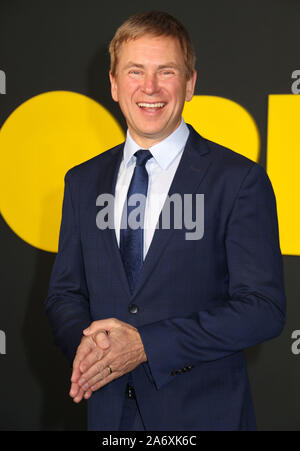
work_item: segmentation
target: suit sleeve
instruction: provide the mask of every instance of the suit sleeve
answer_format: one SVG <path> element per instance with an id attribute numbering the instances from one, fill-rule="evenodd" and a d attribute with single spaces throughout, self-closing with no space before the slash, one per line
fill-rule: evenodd
<path id="1" fill-rule="evenodd" d="M 285 322 L 285 300 L 282 265 L 282 258 L 279 245 L 276 203 L 272 187 L 265 170 L 256 163 L 249 171 L 240 188 L 229 217 L 225 237 L 229 283 L 228 290 L 228 299 L 224 302 L 220 300 L 217 307 L 196 312 L 187 317 L 173 318 L 142 326 L 138 328 L 142 339 L 153 379 L 158 390 L 176 376 L 175 370 L 186 368 L 201 363 L 220 359 L 277 336 L 281 333 Z"/>
<path id="2" fill-rule="evenodd" d="M 89 307 L 89 296 L 85 277 L 81 247 L 79 228 L 78 212 L 75 211 L 71 193 L 71 174 L 69 170 L 65 177 L 65 184 L 58 252 L 54 264 L 51 275 L 48 296 L 46 300 L 46 314 L 53 332 L 56 344 L 59 345 L 71 364 L 74 358 L 77 348 L 80 343 L 82 336 L 82 332 L 91 322 Z"/>

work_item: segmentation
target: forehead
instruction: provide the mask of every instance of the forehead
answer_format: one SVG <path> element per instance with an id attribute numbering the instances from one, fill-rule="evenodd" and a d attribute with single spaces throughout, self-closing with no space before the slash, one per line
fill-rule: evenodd
<path id="1" fill-rule="evenodd" d="M 119 64 L 122 65 L 130 61 L 136 62 L 138 64 L 146 64 L 148 63 L 160 65 L 167 60 L 179 64 L 179 65 L 184 64 L 184 57 L 182 49 L 178 39 L 170 36 L 156 36 L 146 35 L 136 39 L 127 41 L 122 44 L 119 55 Z"/>

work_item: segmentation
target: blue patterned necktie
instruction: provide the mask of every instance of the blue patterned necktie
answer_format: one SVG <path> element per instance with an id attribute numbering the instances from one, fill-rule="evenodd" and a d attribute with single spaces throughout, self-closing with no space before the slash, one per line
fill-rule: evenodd
<path id="1" fill-rule="evenodd" d="M 120 237 L 120 250 L 124 266 L 127 276 L 131 293 L 134 291 L 143 263 L 143 230 L 144 222 L 145 202 L 147 194 L 148 184 L 148 174 L 145 167 L 146 163 L 152 156 L 151 151 L 142 149 L 135 152 L 136 160 L 136 165 L 130 184 L 127 195 L 127 198 L 124 206 L 121 220 Z M 135 217 L 140 227 L 136 228 L 130 227 L 133 215 L 130 219 L 130 214 L 136 207 L 141 214 Z M 139 195 L 142 200 L 145 200 L 140 203 L 134 202 L 133 206 L 128 205 L 130 198 L 134 201 L 134 195 Z"/>

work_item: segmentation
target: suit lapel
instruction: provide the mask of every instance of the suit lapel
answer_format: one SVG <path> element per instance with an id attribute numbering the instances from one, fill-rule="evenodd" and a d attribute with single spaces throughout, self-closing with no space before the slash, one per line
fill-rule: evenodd
<path id="1" fill-rule="evenodd" d="M 119 169 L 123 156 L 124 143 L 111 150 L 106 164 L 101 166 L 102 169 L 99 172 L 98 190 L 96 195 L 103 194 L 108 194 L 115 195 L 115 190 Z M 101 250 L 101 242 L 104 242 L 109 258 L 111 258 L 116 274 L 118 280 L 120 280 L 123 287 L 129 298 L 131 297 L 127 278 L 116 238 L 115 229 L 107 228 L 97 233 L 98 239 L 98 245 L 99 253 Z"/>
<path id="2" fill-rule="evenodd" d="M 198 191 L 203 179 L 206 174 L 211 163 L 209 156 L 209 149 L 204 139 L 190 126 L 190 134 L 187 142 L 180 162 L 167 196 L 177 193 L 181 195 L 186 194 L 192 194 Z M 139 280 L 135 291 L 133 297 L 137 295 L 155 267 L 160 256 L 171 237 L 174 230 L 165 230 L 161 228 L 157 228 L 155 232 L 150 246 L 144 262 Z M 160 215 L 160 221 L 162 216 L 162 211 Z M 166 203 L 163 208 L 166 208 Z"/>

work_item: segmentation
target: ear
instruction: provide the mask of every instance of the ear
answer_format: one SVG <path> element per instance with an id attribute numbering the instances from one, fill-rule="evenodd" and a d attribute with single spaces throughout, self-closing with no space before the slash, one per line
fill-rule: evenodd
<path id="1" fill-rule="evenodd" d="M 109 74 L 111 86 L 111 93 L 112 97 L 115 102 L 118 102 L 118 91 L 117 86 L 116 77 L 112 75 L 111 71 L 110 70 Z"/>
<path id="2" fill-rule="evenodd" d="M 194 94 L 195 86 L 197 78 L 197 73 L 195 69 L 190 79 L 187 82 L 186 91 L 186 95 L 185 99 L 187 102 L 191 101 Z"/>

